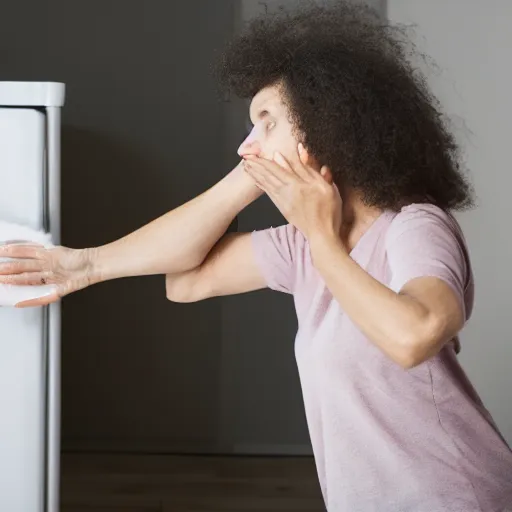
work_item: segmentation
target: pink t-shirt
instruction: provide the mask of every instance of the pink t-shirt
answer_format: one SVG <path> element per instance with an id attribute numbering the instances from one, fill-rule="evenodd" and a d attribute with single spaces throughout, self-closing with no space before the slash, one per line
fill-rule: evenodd
<path id="1" fill-rule="evenodd" d="M 254 232 L 252 236 L 256 258 L 270 288 L 293 295 L 298 319 L 295 353 L 301 382 L 306 414 L 322 492 L 329 512 L 503 512 L 512 506 L 512 453 L 458 362 L 453 343 L 447 344 L 437 356 L 410 370 L 402 369 L 366 338 L 341 308 L 312 264 L 308 243 L 302 234 L 291 225 Z M 467 320 L 471 314 L 473 303 L 473 278 L 464 238 L 458 224 L 452 216 L 431 205 L 415 204 L 404 208 L 398 213 L 386 211 L 372 224 L 351 253 L 352 258 L 373 277 L 397 292 L 412 278 L 434 275 L 449 284 L 460 299 Z"/>

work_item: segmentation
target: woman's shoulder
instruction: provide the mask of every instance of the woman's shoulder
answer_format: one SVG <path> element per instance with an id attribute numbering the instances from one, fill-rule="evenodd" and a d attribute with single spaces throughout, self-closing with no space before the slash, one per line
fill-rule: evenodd
<path id="1" fill-rule="evenodd" d="M 433 204 L 429 203 L 412 203 L 402 207 L 396 214 L 395 219 L 399 221 L 411 218 L 437 219 L 444 220 L 455 220 L 452 213 Z"/>
<path id="2" fill-rule="evenodd" d="M 412 203 L 401 208 L 400 211 L 396 212 L 390 224 L 387 238 L 392 240 L 404 232 L 410 231 L 418 233 L 418 231 L 430 232 L 433 231 L 444 231 L 456 236 L 460 242 L 466 245 L 465 239 L 462 228 L 457 220 L 452 213 L 441 208 L 433 204 L 425 203 Z"/>
<path id="3" fill-rule="evenodd" d="M 451 212 L 442 209 L 432 204 L 419 203 L 407 205 L 394 215 L 389 226 L 386 238 L 386 249 L 388 257 L 397 267 L 410 267 L 419 268 L 423 265 L 429 274 L 442 271 L 456 277 L 455 281 L 459 281 L 465 297 L 467 316 L 471 314 L 474 290 L 474 284 L 472 266 L 468 246 L 460 224 Z"/>

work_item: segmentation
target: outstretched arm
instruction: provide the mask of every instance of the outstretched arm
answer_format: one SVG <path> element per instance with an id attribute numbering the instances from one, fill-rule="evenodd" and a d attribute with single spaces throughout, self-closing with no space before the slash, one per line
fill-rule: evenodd
<path id="1" fill-rule="evenodd" d="M 180 273 L 196 268 L 201 264 L 212 248 L 223 235 L 237 214 L 262 194 L 243 170 L 240 163 L 223 179 L 204 193 L 119 240 L 91 250 L 92 281 L 96 282 L 131 276 Z"/>
<path id="2" fill-rule="evenodd" d="M 117 278 L 161 274 L 177 274 L 189 271 L 200 266 L 212 248 L 224 234 L 237 214 L 263 193 L 244 171 L 241 162 L 223 179 L 201 195 L 120 239 L 100 247 L 84 249 L 72 249 L 64 247 L 49 249 L 29 243 L 0 245 L 0 258 L 7 258 L 11 260 L 0 263 L 0 284 L 26 285 L 55 284 L 54 292 L 43 297 L 34 294 L 35 298 L 18 304 L 22 306 L 36 306 L 50 303 L 68 294 L 100 282 Z"/>

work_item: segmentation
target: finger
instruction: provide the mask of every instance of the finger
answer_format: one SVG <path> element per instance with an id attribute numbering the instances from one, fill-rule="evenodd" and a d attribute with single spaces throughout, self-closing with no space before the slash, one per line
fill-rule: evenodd
<path id="1" fill-rule="evenodd" d="M 274 161 L 279 165 L 290 172 L 294 172 L 293 169 L 289 163 L 284 156 L 280 153 L 276 151 L 274 154 Z"/>
<path id="2" fill-rule="evenodd" d="M 45 254 L 47 250 L 44 246 L 36 244 L 7 244 L 0 246 L 0 257 L 6 258 L 21 259 L 43 259 Z"/>
<path id="3" fill-rule="evenodd" d="M 298 147 L 299 158 L 302 164 L 306 167 L 310 167 L 311 163 L 311 158 L 309 153 L 301 142 L 300 144 L 299 142 Z"/>
<path id="4" fill-rule="evenodd" d="M 304 167 L 305 171 L 311 176 L 317 177 L 321 170 L 321 167 L 317 160 L 315 159 L 303 145 L 301 142 L 298 146 L 299 157 L 300 161 Z"/>
<path id="5" fill-rule="evenodd" d="M 328 167 L 324 166 L 323 166 L 320 171 L 320 174 L 324 179 L 327 183 L 332 184 L 334 183 L 332 173 Z"/>
<path id="6" fill-rule="evenodd" d="M 265 192 L 267 192 L 270 190 L 276 190 L 284 184 L 272 174 L 267 171 L 263 166 L 257 166 L 252 163 L 254 162 L 248 162 L 245 166 L 246 171 Z"/>
<path id="7" fill-rule="evenodd" d="M 15 274 L 7 275 L 0 276 L 0 284 L 15 285 L 32 285 L 36 286 L 49 284 L 53 284 L 55 281 L 53 277 L 52 273 L 45 271 L 43 272 L 24 272 L 19 274 Z"/>
<path id="8" fill-rule="evenodd" d="M 42 260 L 28 259 L 23 260 L 17 260 L 0 263 L 0 280 L 2 275 L 19 274 L 26 272 L 39 272 L 44 270 L 44 263 Z"/>
<path id="9" fill-rule="evenodd" d="M 262 158 L 251 158 L 249 161 L 250 164 L 258 169 L 264 174 L 271 175 L 276 179 L 283 184 L 288 184 L 292 179 L 297 177 L 295 173 L 289 172 L 273 161 Z"/>
<path id="10" fill-rule="evenodd" d="M 255 169 L 247 167 L 246 169 L 245 167 L 245 171 L 254 181 L 256 186 L 261 190 L 266 193 L 268 193 L 268 190 L 272 188 L 272 187 L 266 180 L 264 176 L 260 175 Z"/>
<path id="11" fill-rule="evenodd" d="M 286 169 L 294 175 L 303 180 L 309 180 L 309 173 L 304 169 L 303 169 L 301 165 L 296 165 L 292 167 L 282 154 L 276 151 L 274 155 L 274 160 L 282 167 Z"/>
<path id="12" fill-rule="evenodd" d="M 56 292 L 49 295 L 35 299 L 31 299 L 26 301 L 22 301 L 14 305 L 17 308 L 21 308 L 41 306 L 47 305 L 56 302 L 60 298 L 57 292 Z"/>
<path id="13" fill-rule="evenodd" d="M 41 246 L 41 244 L 20 239 L 11 239 L 13 240 L 8 240 L 0 242 L 0 245 L 22 245 L 37 246 Z"/>

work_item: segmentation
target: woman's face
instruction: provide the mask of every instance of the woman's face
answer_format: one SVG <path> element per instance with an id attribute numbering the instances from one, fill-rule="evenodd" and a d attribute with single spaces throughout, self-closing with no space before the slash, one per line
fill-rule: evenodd
<path id="1" fill-rule="evenodd" d="M 297 146 L 299 142 L 293 134 L 293 128 L 288 118 L 288 111 L 283 103 L 277 86 L 270 86 L 259 91 L 254 97 L 251 103 L 249 112 L 252 128 L 250 133 L 238 149 L 239 156 L 253 155 L 272 160 L 276 151 L 280 152 L 291 164 L 299 161 Z"/>

